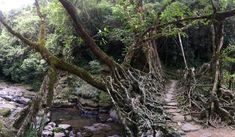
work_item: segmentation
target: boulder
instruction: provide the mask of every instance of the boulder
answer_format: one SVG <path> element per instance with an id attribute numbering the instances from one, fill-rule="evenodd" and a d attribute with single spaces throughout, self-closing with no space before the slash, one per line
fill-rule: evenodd
<path id="1" fill-rule="evenodd" d="M 95 101 L 90 99 L 80 98 L 79 97 L 79 102 L 82 106 L 86 106 L 96 108 L 98 107 L 98 102 Z"/>
<path id="2" fill-rule="evenodd" d="M 196 131 L 200 129 L 200 126 L 191 124 L 192 123 L 186 123 L 182 125 L 181 129 L 185 132 L 189 132 Z"/>

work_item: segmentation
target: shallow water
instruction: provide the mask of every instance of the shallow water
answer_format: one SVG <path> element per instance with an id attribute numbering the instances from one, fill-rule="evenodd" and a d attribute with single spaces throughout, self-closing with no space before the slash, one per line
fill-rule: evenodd
<path id="1" fill-rule="evenodd" d="M 107 132 L 107 130 L 105 133 L 101 133 L 100 136 L 101 137 L 105 137 L 104 134 L 107 136 L 114 135 L 118 135 L 123 136 L 123 129 L 121 125 L 121 124 L 110 122 L 101 122 L 101 121 L 97 115 L 84 116 L 80 114 L 79 110 L 76 108 L 56 108 L 51 111 L 51 121 L 57 122 L 55 123 L 58 124 L 68 124 L 72 126 L 75 132 L 78 132 L 82 130 L 84 126 L 90 126 L 96 123 L 103 123 L 108 125 L 111 126 L 111 130 Z M 108 119 L 108 115 L 106 114 L 102 114 L 102 118 L 103 117 L 106 119 Z M 99 136 L 96 135 L 96 137 L 100 137 Z"/>

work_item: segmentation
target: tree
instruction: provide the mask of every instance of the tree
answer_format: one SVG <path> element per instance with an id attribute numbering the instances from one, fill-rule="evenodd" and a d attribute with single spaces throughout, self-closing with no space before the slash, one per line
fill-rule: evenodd
<path id="1" fill-rule="evenodd" d="M 37 14 L 40 18 L 40 29 L 38 39 L 36 42 L 30 40 L 26 38 L 19 33 L 13 30 L 6 22 L 1 12 L 0 13 L 0 21 L 9 32 L 31 47 L 35 51 L 39 53 L 49 66 L 49 80 L 46 105 L 50 108 L 53 97 L 53 87 L 56 80 L 57 70 L 63 70 L 78 76 L 93 86 L 105 91 L 108 92 L 119 115 L 122 122 L 125 127 L 127 136 L 141 136 L 150 133 L 155 137 L 156 130 L 160 130 L 165 134 L 169 134 L 169 132 L 165 126 L 165 124 L 158 124 L 165 120 L 164 112 L 159 105 L 163 102 L 160 93 L 163 87 L 163 83 L 164 79 L 161 64 L 156 47 L 157 38 L 177 34 L 183 29 L 187 28 L 187 24 L 182 24 L 185 22 L 191 22 L 197 20 L 207 19 L 208 20 L 213 19 L 220 22 L 227 18 L 235 15 L 235 10 L 231 10 L 226 12 L 218 12 L 208 15 L 189 17 L 185 16 L 184 12 L 180 10 L 180 3 L 173 0 L 165 4 L 157 13 L 155 22 L 143 32 L 141 31 L 135 39 L 127 54 L 124 63 L 120 64 L 115 61 L 99 48 L 92 37 L 85 30 L 77 13 L 76 7 L 68 0 L 59 0 L 70 16 L 73 22 L 75 31 L 83 40 L 95 56 L 109 67 L 111 71 L 111 76 L 109 76 L 104 79 L 97 79 L 85 70 L 72 64 L 68 63 L 52 54 L 45 46 L 46 40 L 46 35 L 45 31 L 46 27 L 45 20 L 45 16 L 40 11 L 40 7 L 37 0 L 35 0 L 35 3 Z M 30 120 L 43 105 L 39 100 L 43 97 L 40 92 L 31 107 L 30 111 L 28 114 L 28 119 L 25 120 L 19 131 L 17 136 L 23 136 L 24 130 Z M 131 66 L 135 52 L 142 52 L 147 62 L 147 69 L 143 69 L 146 67 L 141 66 L 141 68 Z M 217 47 L 221 47 L 222 36 L 221 35 L 221 24 L 216 25 L 218 40 L 215 44 Z M 169 6 L 177 7 L 178 11 L 177 14 L 171 14 L 174 16 L 169 18 L 165 14 L 173 13 Z M 134 30 L 137 34 L 138 30 L 135 26 Z M 218 71 L 215 76 L 215 81 L 218 76 Z M 167 29 L 167 27 L 171 28 L 173 24 L 173 29 Z M 170 30 L 166 33 L 164 29 Z M 144 17 L 139 19 L 144 20 Z"/>

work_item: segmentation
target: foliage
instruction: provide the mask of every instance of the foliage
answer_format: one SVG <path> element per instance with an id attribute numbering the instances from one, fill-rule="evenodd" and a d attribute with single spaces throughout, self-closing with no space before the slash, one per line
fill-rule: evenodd
<path id="1" fill-rule="evenodd" d="M 32 124 L 27 131 L 25 137 L 37 137 L 37 130 L 36 129 L 32 127 Z"/>
<path id="2" fill-rule="evenodd" d="M 8 78 L 16 82 L 23 82 L 31 84 L 36 88 L 39 87 L 41 81 L 45 71 L 47 70 L 46 63 L 39 55 L 35 53 L 20 41 L 12 36 L 4 30 L 0 33 L 0 68 L 4 75 Z M 10 19 L 14 17 L 14 21 L 10 23 L 12 24 L 13 28 L 21 32 L 24 36 L 29 38 L 32 39 L 36 39 L 37 35 L 36 36 L 38 25 L 38 18 L 35 14 L 31 14 L 31 9 L 24 9 L 26 10 L 12 12 L 8 15 Z M 25 17 L 26 16 L 29 18 L 25 19 Z"/>
<path id="3" fill-rule="evenodd" d="M 102 69 L 102 68 L 100 64 L 97 60 L 92 60 L 94 61 L 90 61 L 89 63 L 91 70 L 91 72 L 97 74 L 95 73 L 99 73 Z"/>

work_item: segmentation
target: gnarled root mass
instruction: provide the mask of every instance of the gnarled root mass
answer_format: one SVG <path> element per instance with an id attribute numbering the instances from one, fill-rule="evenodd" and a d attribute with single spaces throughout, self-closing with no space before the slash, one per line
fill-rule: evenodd
<path id="1" fill-rule="evenodd" d="M 195 72 L 191 70 L 187 71 L 186 77 L 185 78 L 181 80 L 181 84 L 180 87 L 184 89 L 180 89 L 179 95 L 178 99 L 180 100 L 181 106 L 184 106 L 184 109 L 190 113 L 192 115 L 198 118 L 198 122 L 206 123 L 207 125 L 214 126 L 219 123 L 228 124 L 234 124 L 235 116 L 235 106 L 234 108 L 235 100 L 235 93 L 230 90 L 229 90 L 224 87 L 219 88 L 217 92 L 216 96 L 211 95 L 210 92 L 212 88 L 213 84 L 211 82 L 210 76 L 206 76 L 204 72 L 208 72 L 207 71 L 202 71 L 202 67 Z M 214 105 L 214 109 L 212 110 L 211 106 L 212 102 Z M 204 74 L 199 74 L 199 72 L 203 72 L 203 73 Z"/>
<path id="2" fill-rule="evenodd" d="M 115 69 L 115 73 L 112 77 L 108 77 L 106 80 L 108 87 L 108 91 L 115 107 L 116 107 L 119 116 L 124 126 L 126 131 L 126 135 L 132 137 L 152 135 L 155 136 L 157 132 L 161 132 L 164 134 L 168 134 L 165 125 L 166 120 L 165 117 L 162 106 L 163 102 L 161 91 L 163 88 L 163 82 L 161 78 L 151 73 L 146 73 L 139 71 L 135 69 L 129 69 L 125 70 L 121 68 Z"/>

